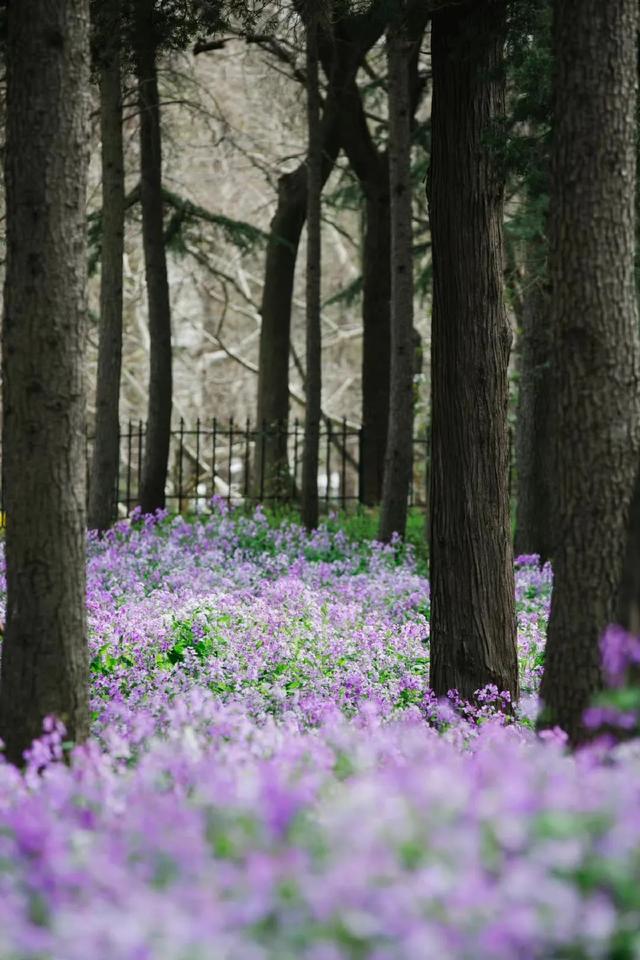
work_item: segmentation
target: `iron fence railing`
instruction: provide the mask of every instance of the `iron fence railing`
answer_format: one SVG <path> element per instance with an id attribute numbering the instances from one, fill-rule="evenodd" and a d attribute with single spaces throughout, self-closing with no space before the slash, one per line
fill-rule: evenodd
<path id="1" fill-rule="evenodd" d="M 233 505 L 262 503 L 267 504 L 295 503 L 300 489 L 304 443 L 304 427 L 296 420 L 274 428 L 213 418 L 209 420 L 198 419 L 194 426 L 187 426 L 183 420 L 172 430 L 166 496 L 168 508 L 182 512 L 196 511 L 206 506 L 215 494 Z M 320 429 L 320 454 L 318 478 L 321 507 L 345 509 L 363 501 L 362 451 L 366 441 L 363 428 L 350 424 L 344 419 L 338 422 L 326 421 Z M 117 495 L 118 515 L 127 518 L 139 502 L 141 471 L 144 453 L 145 425 L 142 421 L 129 421 L 120 431 L 120 466 Z M 256 469 L 257 456 L 274 437 L 287 446 L 289 475 L 286 485 L 273 492 Z M 428 446 L 426 430 L 414 436 L 413 473 L 410 492 L 410 505 L 422 508 L 426 506 L 428 467 Z M 92 438 L 87 439 L 88 463 L 91 455 Z"/>
<path id="2" fill-rule="evenodd" d="M 230 419 L 224 421 L 215 417 L 209 420 L 199 419 L 189 428 L 182 419 L 171 432 L 170 454 L 166 490 L 167 507 L 178 512 L 197 512 L 206 508 L 215 494 L 232 505 L 293 504 L 297 501 L 301 482 L 304 430 L 298 420 L 272 428 L 257 428 L 248 421 L 242 424 Z M 366 438 L 364 428 L 344 420 L 338 421 L 325 420 L 320 428 L 319 491 L 321 509 L 345 509 L 364 502 L 363 454 Z M 120 464 L 115 502 L 117 517 L 128 518 L 139 502 L 142 463 L 144 454 L 145 424 L 141 421 L 130 421 L 121 427 L 119 438 Z M 413 440 L 413 463 L 408 505 L 426 510 L 428 502 L 430 459 L 429 428 L 416 431 Z M 276 493 L 269 489 L 256 462 L 264 462 L 265 445 L 275 439 L 282 450 L 286 445 L 288 464 L 288 478 L 285 486 L 279 485 Z M 515 472 L 511 429 L 509 429 L 510 453 L 509 487 L 511 492 Z M 5 525 L 4 496 L 0 479 L 0 527 Z M 87 465 L 91 462 L 93 437 L 87 436 Z M 2 475 L 0 442 L 0 478 Z"/>

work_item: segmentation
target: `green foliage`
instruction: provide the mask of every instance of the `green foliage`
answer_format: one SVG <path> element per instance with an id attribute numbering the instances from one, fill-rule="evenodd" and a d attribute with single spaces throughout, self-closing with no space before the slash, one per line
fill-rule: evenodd
<path id="1" fill-rule="evenodd" d="M 548 203 L 552 99 L 552 0 L 516 0 L 510 6 L 507 51 L 507 83 L 508 89 L 507 138 L 505 156 L 507 180 L 507 196 L 511 197 L 505 231 L 509 261 L 515 265 L 518 259 L 517 248 L 522 242 L 545 238 Z M 537 269 L 544 271 L 544 258 Z"/>
<path id="2" fill-rule="evenodd" d="M 266 242 L 267 233 L 245 221 L 237 220 L 208 210 L 164 188 L 163 197 L 165 208 L 165 243 L 167 250 L 177 256 L 183 256 L 198 248 L 207 230 L 237 248 L 243 255 L 254 251 L 256 247 Z M 101 254 L 103 217 L 101 208 L 88 215 L 88 268 L 90 276 L 94 275 L 100 262 Z M 136 216 L 141 192 L 136 186 L 128 195 L 126 201 L 126 214 L 131 218 Z"/>
<path id="3" fill-rule="evenodd" d="M 92 673 L 104 676 L 109 676 L 113 674 L 120 668 L 129 668 L 135 665 L 135 660 L 132 653 L 126 650 L 118 654 L 113 653 L 112 644 L 107 643 L 100 647 L 90 664 L 90 669 Z"/>
<path id="4" fill-rule="evenodd" d="M 163 187 L 163 197 L 166 209 L 173 210 L 165 229 L 165 243 L 168 249 L 177 254 L 187 253 L 186 240 L 189 236 L 189 231 L 198 230 L 205 226 L 210 226 L 221 235 L 224 240 L 234 246 L 242 253 L 252 252 L 256 245 L 266 243 L 267 233 L 245 221 L 236 220 L 210 211 Z"/>
<path id="5" fill-rule="evenodd" d="M 351 307 L 358 302 L 362 295 L 363 287 L 363 277 L 360 275 L 345 287 L 334 294 L 326 300 L 323 305 L 325 307 L 341 304 L 347 307 Z"/>

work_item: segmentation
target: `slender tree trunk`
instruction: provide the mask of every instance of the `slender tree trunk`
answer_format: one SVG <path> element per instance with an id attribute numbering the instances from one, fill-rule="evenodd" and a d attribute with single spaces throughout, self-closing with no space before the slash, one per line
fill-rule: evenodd
<path id="1" fill-rule="evenodd" d="M 635 223 L 636 115 L 638 5 L 636 0 L 567 0 L 556 4 L 554 30 L 556 65 L 550 239 L 551 315 L 557 371 L 554 398 L 555 473 L 557 546 L 554 550 L 554 580 L 545 664 L 541 693 L 546 709 L 543 721 L 561 726 L 575 743 L 583 738 L 582 714 L 601 684 L 599 640 L 602 631 L 616 615 L 626 547 L 626 528 L 640 449 L 640 413 L 638 383 L 640 352 L 634 272 Z"/>
<path id="2" fill-rule="evenodd" d="M 280 496 L 290 489 L 287 443 L 287 430 L 289 406 L 289 355 L 293 293 L 296 262 L 301 233 L 306 214 L 306 163 L 293 172 L 282 175 L 278 183 L 278 205 L 272 220 L 267 248 L 264 285 L 261 309 L 261 322 L 259 358 L 257 425 L 260 431 L 266 430 L 257 440 L 254 485 L 256 496 L 268 499 Z M 338 152 L 336 143 L 333 163 Z"/>
<path id="3" fill-rule="evenodd" d="M 372 507 L 381 500 L 389 411 L 390 371 L 391 242 L 389 165 L 387 152 L 379 152 L 371 135 L 362 102 L 360 91 L 355 81 L 346 88 L 343 100 L 344 108 L 341 114 L 341 141 L 351 167 L 359 181 L 365 197 L 362 268 L 363 293 L 362 304 L 363 338 L 362 363 L 362 415 L 363 437 L 361 456 L 361 495 L 364 503 Z"/>
<path id="4" fill-rule="evenodd" d="M 341 134 L 342 144 L 353 171 L 359 180 L 365 196 L 365 222 L 363 252 L 363 302 L 362 413 L 363 435 L 361 471 L 361 492 L 364 503 L 371 506 L 381 502 L 389 413 L 391 336 L 391 246 L 389 158 L 387 152 L 379 152 L 369 130 L 359 88 L 355 81 L 346 87 L 343 99 L 344 107 L 341 116 Z M 419 49 L 429 15 L 422 6 L 415 4 L 410 8 L 407 20 L 409 36 L 414 42 L 408 65 L 410 96 L 410 110 L 412 119 L 424 88 L 418 69 Z"/>
<path id="5" fill-rule="evenodd" d="M 405 2 L 400 3 L 387 37 L 389 76 L 389 159 L 391 214 L 391 356 L 389 416 L 379 534 L 379 540 L 389 541 L 395 531 L 404 536 L 412 467 L 413 383 L 414 362 L 413 301 L 412 199 L 411 178 L 411 108 L 408 66 L 414 44 L 407 39 Z"/>
<path id="6" fill-rule="evenodd" d="M 312 530 L 318 526 L 318 478 L 322 375 L 321 312 L 321 199 L 323 182 L 322 177 L 322 139 L 320 127 L 321 102 L 319 84 L 318 41 L 318 11 L 310 10 L 306 33 L 307 110 L 308 136 L 307 175 L 306 341 L 305 428 L 302 481 L 301 517 L 307 530 Z"/>
<path id="7" fill-rule="evenodd" d="M 278 204 L 271 224 L 266 256 L 265 279 L 261 308 L 261 323 L 259 360 L 257 422 L 259 430 L 265 429 L 264 436 L 259 438 L 256 447 L 254 494 L 267 500 L 288 495 L 291 489 L 287 449 L 287 436 L 289 409 L 289 359 L 293 295 L 296 263 L 300 239 L 307 212 L 307 165 L 306 161 L 293 171 L 281 176 L 278 183 Z M 339 128 L 339 97 L 334 93 L 325 107 L 321 130 L 322 188 L 331 173 L 340 149 Z"/>
<path id="8" fill-rule="evenodd" d="M 116 516 L 119 467 L 119 402 L 122 350 L 123 304 L 123 264 L 125 201 L 120 50 L 121 42 L 121 0 L 111 0 L 102 7 L 103 23 L 100 74 L 100 107 L 102 163 L 102 226 L 100 315 L 95 434 L 91 472 L 88 524 L 91 529 L 105 531 Z"/>
<path id="9" fill-rule="evenodd" d="M 503 302 L 502 281 L 502 237 L 503 177 L 494 141 L 504 110 L 503 48 L 505 33 L 505 5 L 503 0 L 469 1 L 435 13 L 432 23 L 433 92 L 430 203 L 434 278 L 432 336 L 432 446 L 430 545 L 431 579 L 431 686 L 439 696 L 454 688 L 466 699 L 489 683 L 517 698 L 518 692 L 513 570 L 508 486 L 507 371 L 511 336 Z"/>
<path id="10" fill-rule="evenodd" d="M 150 336 L 150 365 L 147 427 L 141 483 L 140 506 L 145 514 L 165 507 L 165 491 L 170 443 L 172 396 L 171 316 L 163 222 L 162 171 L 160 109 L 157 78 L 154 12 L 154 0 L 135 0 L 135 55 L 140 117 L 140 178 L 144 249 Z"/>
<path id="11" fill-rule="evenodd" d="M 551 438 L 553 429 L 551 397 L 552 389 L 552 332 L 550 324 L 550 302 L 546 273 L 541 264 L 546 255 L 543 240 L 529 244 L 528 262 L 525 266 L 525 282 L 527 286 L 522 308 L 519 361 L 519 391 L 516 430 L 517 498 L 517 519 L 515 541 L 515 554 L 538 554 L 543 563 L 552 557 L 553 524 L 551 518 L 551 504 L 553 496 L 553 480 Z"/>
<path id="12" fill-rule="evenodd" d="M 291 487 L 288 477 L 287 436 L 289 408 L 289 354 L 294 278 L 299 242 L 306 215 L 307 197 L 307 166 L 304 162 L 294 171 L 280 177 L 278 187 L 278 204 L 271 225 L 266 257 L 265 276 L 261 309 L 262 326 L 260 336 L 257 417 L 258 428 L 267 427 L 267 435 L 257 443 L 254 473 L 254 493 L 267 499 L 290 491 Z M 321 131 L 322 141 L 322 187 L 326 182 L 335 164 L 341 145 L 341 124 L 345 109 L 344 92 L 353 81 L 359 65 L 367 51 L 379 39 L 382 29 L 380 12 L 373 8 L 369 14 L 345 18 L 335 24 L 336 34 L 329 46 L 331 50 L 330 65 L 327 69 L 328 88 L 322 113 Z"/>
<path id="13" fill-rule="evenodd" d="M 381 182 L 364 182 L 366 211 L 364 245 L 362 318 L 363 322 L 362 393 L 363 448 L 362 453 L 362 493 L 364 503 L 371 506 L 381 501 L 389 415 L 391 335 L 391 234 L 388 160 L 385 156 L 380 165 L 382 174 Z"/>
<path id="14" fill-rule="evenodd" d="M 7 518 L 6 550 L 7 618 L 3 643 L 0 694 L 0 733 L 9 760 L 20 765 L 24 751 L 42 731 L 43 719 L 51 714 L 66 724 L 68 738 L 79 742 L 88 734 L 88 660 L 85 617 L 85 390 L 84 379 L 86 236 L 86 172 L 88 156 L 88 1 L 82 0 L 22 0 L 8 9 L 6 186 L 7 246 L 3 343 L 3 461 Z"/>

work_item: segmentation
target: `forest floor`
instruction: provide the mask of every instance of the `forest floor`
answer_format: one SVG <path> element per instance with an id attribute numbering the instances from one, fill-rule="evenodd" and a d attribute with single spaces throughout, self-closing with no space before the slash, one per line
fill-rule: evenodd
<path id="1" fill-rule="evenodd" d="M 498 691 L 486 690 L 475 708 L 428 694 L 429 589 L 410 548 L 355 539 L 333 522 L 308 537 L 294 522 L 274 524 L 262 515 L 232 515 L 222 506 L 201 520 L 169 519 L 118 525 L 104 540 L 89 543 L 88 593 L 94 737 L 63 764 L 64 734 L 53 725 L 33 749 L 24 775 L 0 762 L 0 958 L 13 960 L 387 960 L 636 957 L 640 955 L 640 750 L 635 741 L 609 752 L 594 748 L 572 756 L 557 732 L 538 737 L 533 730 L 551 584 L 549 571 L 522 557 L 516 566 L 522 700 L 515 716 L 501 711 Z"/>

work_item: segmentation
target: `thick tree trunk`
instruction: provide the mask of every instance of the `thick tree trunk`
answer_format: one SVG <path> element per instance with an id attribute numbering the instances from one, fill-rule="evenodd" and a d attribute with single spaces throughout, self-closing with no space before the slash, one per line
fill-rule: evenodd
<path id="1" fill-rule="evenodd" d="M 545 706 L 544 722 L 561 725 L 575 744 L 583 737 L 582 714 L 601 684 L 599 640 L 602 630 L 615 618 L 626 547 L 626 528 L 640 448 L 639 365 L 638 319 L 634 279 L 637 49 L 638 7 L 636 0 L 567 0 L 556 4 L 554 31 L 556 62 L 550 239 L 551 314 L 557 375 L 554 390 L 555 481 L 557 545 L 554 549 L 554 581 L 545 664 L 541 693 Z"/>
<path id="2" fill-rule="evenodd" d="M 154 12 L 154 0 L 135 0 L 135 54 L 140 116 L 140 183 L 150 340 L 150 364 L 147 427 L 141 483 L 140 506 L 145 514 L 165 507 L 165 492 L 170 442 L 172 399 L 171 317 L 163 223 L 162 171 L 160 109 L 157 78 Z"/>
<path id="3" fill-rule="evenodd" d="M 553 428 L 551 399 L 552 391 L 552 332 L 550 324 L 550 303 L 546 272 L 536 260 L 543 260 L 546 255 L 542 240 L 530 245 L 525 278 L 527 288 L 522 307 L 519 359 L 519 390 L 516 429 L 517 500 L 517 518 L 515 540 L 515 554 L 538 554 L 544 563 L 552 557 L 553 524 L 551 518 L 551 506 L 553 495 L 553 481 L 551 439 Z"/>
<path id="4" fill-rule="evenodd" d="M 433 251 L 434 289 L 432 332 L 432 451 L 430 543 L 431 581 L 431 686 L 440 696 L 453 687 L 466 699 L 489 683 L 517 698 L 518 690 L 513 570 L 508 485 L 507 370 L 511 338 L 502 293 L 502 235 L 503 179 L 494 139 L 504 110 L 503 46 L 505 33 L 505 5 L 503 0 L 469 1 L 434 14 L 432 25 L 433 98 L 430 211 Z"/>
<path id="5" fill-rule="evenodd" d="M 308 142 L 307 165 L 307 217 L 306 312 L 306 337 L 305 428 L 302 479 L 301 518 L 308 531 L 318 526 L 318 478 L 322 375 L 321 310 L 321 199 L 323 182 L 322 175 L 322 137 L 320 127 L 321 100 L 319 82 L 318 43 L 318 11 L 310 11 L 306 34 L 307 108 Z"/>
<path id="6" fill-rule="evenodd" d="M 52 714 L 66 725 L 68 738 L 80 742 L 88 733 L 88 660 L 85 617 L 85 392 L 84 379 L 86 236 L 86 171 L 88 156 L 88 0 L 22 0 L 8 9 L 6 186 L 7 246 L 3 346 L 3 462 L 7 519 L 6 549 L 7 609 L 0 687 L 0 731 L 9 761 L 20 764 L 31 741 L 42 733 L 43 719 Z"/>
<path id="7" fill-rule="evenodd" d="M 102 221 L 100 319 L 96 404 L 95 436 L 91 472 L 88 522 L 90 529 L 105 531 L 116 516 L 119 466 L 119 402 L 122 348 L 123 304 L 123 269 L 125 193 L 122 123 L 122 101 L 120 56 L 121 32 L 121 0 L 110 0 L 102 9 L 103 23 L 100 71 L 100 107 L 102 163 Z"/>
<path id="8" fill-rule="evenodd" d="M 362 385 L 362 414 L 363 440 L 361 474 L 362 478 L 362 497 L 365 504 L 371 506 L 381 501 L 389 415 L 391 335 L 391 234 L 388 160 L 385 155 L 380 164 L 381 180 L 371 178 L 364 183 L 366 212 L 363 258 L 363 297 L 362 310 L 363 332 Z"/>
<path id="9" fill-rule="evenodd" d="M 387 43 L 389 74 L 389 156 L 391 219 L 391 358 L 389 416 L 380 522 L 378 534 L 380 540 L 389 541 L 395 531 L 403 536 L 405 531 L 412 464 L 413 382 L 414 365 L 413 306 L 412 190 L 411 185 L 411 108 L 408 66 L 414 44 L 407 38 L 405 4 L 401 3 L 388 32 Z"/>

